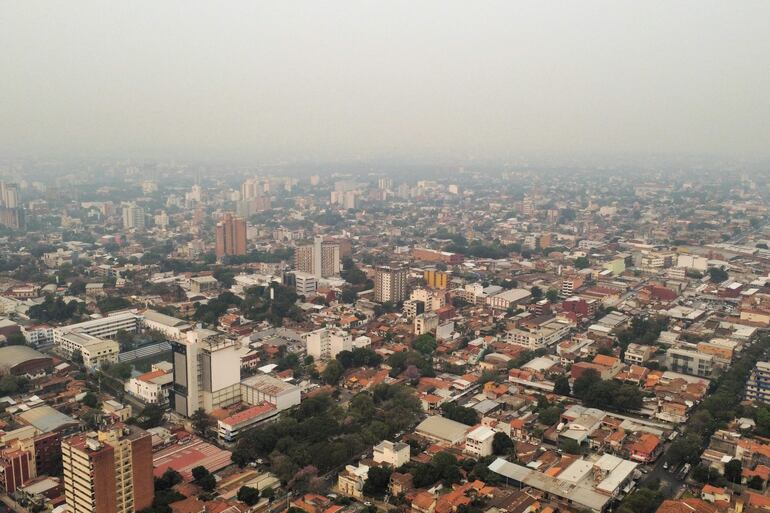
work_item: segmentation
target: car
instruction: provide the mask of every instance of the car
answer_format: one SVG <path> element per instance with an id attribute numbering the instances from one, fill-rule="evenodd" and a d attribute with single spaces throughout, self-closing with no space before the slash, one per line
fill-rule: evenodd
<path id="1" fill-rule="evenodd" d="M 368 507 L 373 505 L 372 504 L 370 501 L 369 501 L 367 501 L 363 503 L 363 504 Z"/>
<path id="2" fill-rule="evenodd" d="M 663 467 L 664 470 L 668 470 L 669 466 L 668 462 L 664 462 Z"/>

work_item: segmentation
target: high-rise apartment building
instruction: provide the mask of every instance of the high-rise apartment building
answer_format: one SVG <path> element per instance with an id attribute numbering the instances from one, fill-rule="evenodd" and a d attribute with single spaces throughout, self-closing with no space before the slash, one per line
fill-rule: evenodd
<path id="1" fill-rule="evenodd" d="M 296 247 L 294 255 L 294 264 L 295 270 L 312 275 L 314 264 L 313 266 L 314 245 L 310 244 L 302 245 Z"/>
<path id="2" fill-rule="evenodd" d="M 330 241 L 325 241 L 320 244 L 321 262 L 321 276 L 324 277 L 338 276 L 341 271 L 340 244 Z"/>
<path id="3" fill-rule="evenodd" d="M 381 266 L 376 268 L 374 284 L 374 300 L 381 303 L 390 302 L 396 303 L 406 299 L 407 279 L 407 269 L 404 267 Z"/>
<path id="4" fill-rule="evenodd" d="M 232 214 L 226 214 L 220 222 L 216 226 L 216 246 L 215 251 L 217 258 L 221 258 L 227 255 L 242 255 L 246 254 L 247 248 L 247 228 L 245 219 L 233 216 Z"/>
<path id="5" fill-rule="evenodd" d="M 425 270 L 423 274 L 427 287 L 433 289 L 439 289 L 444 290 L 448 288 L 449 277 L 448 273 L 442 271 L 434 270 Z"/>
<path id="6" fill-rule="evenodd" d="M 116 424 L 94 434 L 77 434 L 62 441 L 62 459 L 66 502 L 71 513 L 134 513 L 150 506 L 154 496 L 151 434 L 134 426 Z"/>
<path id="7" fill-rule="evenodd" d="M 172 399 L 174 410 L 181 415 L 190 416 L 201 407 L 208 413 L 215 409 L 229 406 L 240 401 L 240 356 L 235 341 L 218 336 L 206 337 L 204 333 L 197 330 L 187 332 L 185 340 L 172 342 L 172 349 L 174 373 Z"/>
<path id="8" fill-rule="evenodd" d="M 302 245 L 297 247 L 295 253 L 295 270 L 313 275 L 317 278 L 336 276 L 340 274 L 341 269 L 340 244 L 333 241 L 324 241 L 322 237 L 315 237 L 313 243 Z"/>
<path id="9" fill-rule="evenodd" d="M 241 200 L 247 200 L 253 198 L 259 197 L 264 195 L 264 185 L 262 180 L 258 177 L 254 177 L 246 180 L 242 183 L 241 188 Z"/>
<path id="10" fill-rule="evenodd" d="M 745 399 L 752 401 L 770 404 L 770 362 L 757 362 L 748 379 L 745 388 Z"/>
<path id="11" fill-rule="evenodd" d="M 123 204 L 122 210 L 123 228 L 128 230 L 130 229 L 141 230 L 145 228 L 145 212 L 143 208 L 138 206 L 134 203 Z"/>
<path id="12" fill-rule="evenodd" d="M 11 209 L 19 208 L 21 205 L 20 193 L 18 184 L 0 181 L 0 206 Z"/>

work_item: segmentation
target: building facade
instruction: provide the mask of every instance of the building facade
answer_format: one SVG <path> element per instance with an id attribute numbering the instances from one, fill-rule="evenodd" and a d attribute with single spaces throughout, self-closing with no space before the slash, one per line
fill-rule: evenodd
<path id="1" fill-rule="evenodd" d="M 72 513 L 100 513 L 104 512 L 133 513 L 148 507 L 152 504 L 154 492 L 153 484 L 152 449 L 151 435 L 136 427 L 119 424 L 92 435 L 79 434 L 66 439 L 62 443 L 62 455 L 66 503 Z"/>
<path id="2" fill-rule="evenodd" d="M 764 403 L 770 403 L 770 362 L 765 362 L 759 361 L 755 366 L 750 375 L 745 387 L 745 397 L 747 400 Z"/>
<path id="3" fill-rule="evenodd" d="M 374 301 L 381 303 L 390 302 L 397 303 L 406 300 L 407 284 L 407 269 L 404 267 L 381 266 L 376 268 L 374 284 Z"/>
<path id="4" fill-rule="evenodd" d="M 215 252 L 217 259 L 230 255 L 245 255 L 247 250 L 247 229 L 246 220 L 242 218 L 233 216 L 232 214 L 226 214 L 216 225 L 216 243 Z"/>

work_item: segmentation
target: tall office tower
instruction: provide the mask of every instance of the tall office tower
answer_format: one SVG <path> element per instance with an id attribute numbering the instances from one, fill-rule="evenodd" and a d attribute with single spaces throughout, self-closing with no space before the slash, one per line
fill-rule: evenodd
<path id="1" fill-rule="evenodd" d="M 295 250 L 294 259 L 294 264 L 295 270 L 313 275 L 313 265 L 314 245 L 310 244 L 305 245 L 297 246 Z"/>
<path id="2" fill-rule="evenodd" d="M 21 202 L 19 188 L 18 184 L 4 182 L 0 181 L 0 206 L 7 208 L 19 208 Z"/>
<path id="3" fill-rule="evenodd" d="M 316 236 L 312 244 L 308 244 L 297 247 L 295 251 L 295 270 L 313 275 L 317 278 L 336 276 L 340 274 L 341 269 L 340 248 L 340 244 L 333 241 L 324 241 L 322 237 Z"/>
<path id="4" fill-rule="evenodd" d="M 407 270 L 405 267 L 399 267 L 381 266 L 376 268 L 374 284 L 374 301 L 382 303 L 389 301 L 395 303 L 402 301 L 406 298 Z"/>
<path id="5" fill-rule="evenodd" d="M 378 181 L 378 188 L 382 190 L 387 190 L 392 189 L 393 185 L 393 181 L 392 178 L 386 178 L 388 177 L 384 178 L 380 178 Z"/>
<path id="6" fill-rule="evenodd" d="M 169 225 L 169 216 L 165 211 L 161 211 L 159 214 L 155 215 L 154 220 L 155 225 L 162 230 L 166 230 Z"/>
<path id="7" fill-rule="evenodd" d="M 123 224 L 124 229 L 130 229 L 141 230 L 145 228 L 145 213 L 143 208 L 133 203 L 123 204 L 122 210 Z"/>
<path id="8" fill-rule="evenodd" d="M 526 216 L 533 216 L 535 212 L 534 202 L 532 198 L 528 196 L 525 196 L 521 203 L 521 213 Z"/>
<path id="9" fill-rule="evenodd" d="M 247 246 L 247 228 L 245 219 L 226 214 L 216 227 L 216 254 L 217 258 L 221 258 L 226 255 L 242 255 L 246 254 Z"/>
<path id="10" fill-rule="evenodd" d="M 241 188 L 241 200 L 247 200 L 253 198 L 258 197 L 263 195 L 263 185 L 258 177 L 254 177 L 248 179 L 242 183 Z"/>
<path id="11" fill-rule="evenodd" d="M 187 194 L 187 198 L 191 201 L 198 202 L 203 202 L 205 197 L 205 193 L 200 185 L 196 183 L 196 184 L 191 187 L 191 191 Z"/>
<path id="12" fill-rule="evenodd" d="M 357 196 L 355 191 L 345 191 L 342 204 L 344 209 L 355 209 L 357 205 Z"/>
<path id="13" fill-rule="evenodd" d="M 188 332 L 186 339 L 172 343 L 174 375 L 172 399 L 175 412 L 188 417 L 201 407 L 208 412 L 240 402 L 240 356 L 235 341 L 218 336 L 206 337 L 198 330 Z"/>
<path id="14" fill-rule="evenodd" d="M 62 441 L 62 459 L 66 502 L 71 513 L 101 513 L 105 512 L 134 513 L 150 506 L 154 496 L 152 454 L 152 439 L 149 433 L 134 426 L 117 424 L 93 434 L 77 434 Z"/>
<path id="15" fill-rule="evenodd" d="M 0 224 L 13 229 L 19 229 L 23 227 L 24 223 L 23 209 L 21 203 L 19 187 L 17 184 L 0 181 Z"/>
<path id="16" fill-rule="evenodd" d="M 312 273 L 318 278 L 322 277 L 322 252 L 323 238 L 319 236 L 315 236 L 313 243 L 313 248 Z"/>
<path id="17" fill-rule="evenodd" d="M 341 260 L 340 256 L 341 252 L 340 244 L 333 241 L 325 241 L 321 243 L 321 276 L 324 277 L 338 276 L 341 271 Z"/>

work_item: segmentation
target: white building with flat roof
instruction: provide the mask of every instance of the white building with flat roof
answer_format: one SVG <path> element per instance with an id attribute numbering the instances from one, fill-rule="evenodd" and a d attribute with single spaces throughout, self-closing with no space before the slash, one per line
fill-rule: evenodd
<path id="1" fill-rule="evenodd" d="M 275 406 L 279 412 L 300 404 L 301 398 L 301 389 L 295 385 L 286 382 L 267 374 L 257 374 L 241 381 L 240 386 L 241 400 L 245 403 L 252 405 L 258 405 L 266 402 Z"/>
<path id="2" fill-rule="evenodd" d="M 378 463 L 382 463 L 387 464 L 397 469 L 410 461 L 411 448 L 408 444 L 401 442 L 394 442 L 386 440 L 376 445 L 373 449 L 373 460 Z"/>
<path id="3" fill-rule="evenodd" d="M 131 333 L 137 332 L 143 324 L 143 317 L 133 312 L 121 312 L 116 314 L 71 325 L 55 328 L 53 332 L 55 345 L 60 345 L 61 338 L 67 333 L 75 332 L 101 338 L 112 338 L 120 331 Z"/>
<path id="4" fill-rule="evenodd" d="M 478 459 L 484 457 L 491 455 L 494 452 L 492 446 L 495 433 L 492 429 L 486 426 L 480 426 L 467 433 L 464 452 Z"/>
<path id="5" fill-rule="evenodd" d="M 335 358 L 338 353 L 342 351 L 352 351 L 353 347 L 352 336 L 347 332 L 338 328 L 324 328 L 304 334 L 304 338 L 306 343 L 307 354 L 317 360 L 326 361 Z"/>

